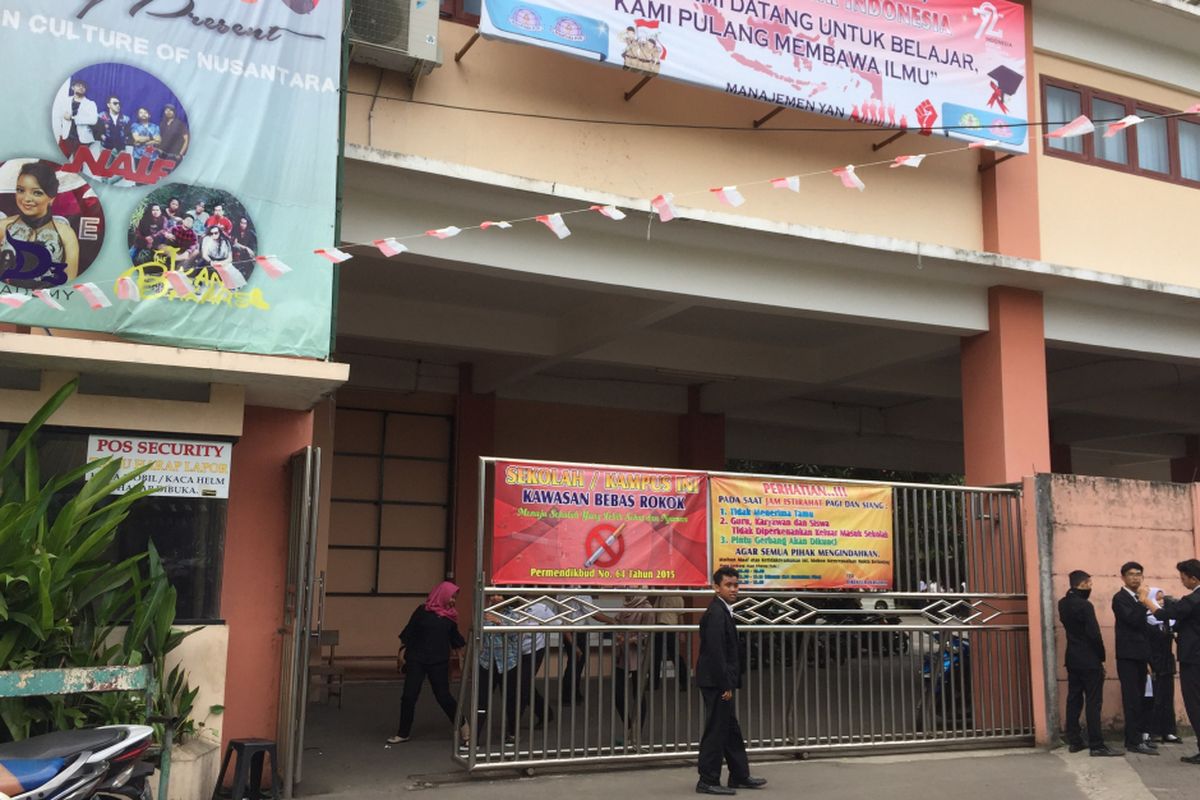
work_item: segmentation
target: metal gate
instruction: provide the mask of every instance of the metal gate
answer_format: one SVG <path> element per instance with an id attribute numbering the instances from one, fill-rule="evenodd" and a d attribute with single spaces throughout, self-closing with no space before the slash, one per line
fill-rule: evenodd
<path id="1" fill-rule="evenodd" d="M 895 592 L 744 592 L 734 606 L 742 647 L 742 687 L 735 697 L 750 754 L 936 748 L 952 745 L 1029 744 L 1034 739 L 1019 493 L 1014 490 L 893 484 Z M 472 770 L 696 757 L 704 718 L 701 694 L 689 678 L 698 646 L 698 621 L 713 595 L 706 590 L 547 589 L 486 586 L 481 526 L 475 618 L 460 697 L 455 758 Z"/>

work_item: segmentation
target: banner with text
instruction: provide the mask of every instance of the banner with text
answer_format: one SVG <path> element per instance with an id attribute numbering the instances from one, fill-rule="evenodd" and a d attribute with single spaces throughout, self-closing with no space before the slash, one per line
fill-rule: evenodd
<path id="1" fill-rule="evenodd" d="M 142 467 L 150 467 L 139 479 L 148 488 L 158 489 L 159 496 L 228 499 L 232 444 L 228 442 L 179 440 L 105 435 L 90 435 L 88 441 L 87 462 L 116 456 L 122 458 L 118 475 L 123 476 Z M 137 483 L 121 486 L 115 493 L 123 494 Z"/>
<path id="2" fill-rule="evenodd" d="M 329 353 L 333 275 L 329 263 L 312 253 L 333 241 L 339 132 L 339 97 L 343 0 L 8 0 L 0 5 L 0 49 L 11 68 L 0 87 L 0 103 L 9 110 L 0 129 L 0 322 L 106 332 L 141 341 L 234 351 L 324 357 Z"/>
<path id="3" fill-rule="evenodd" d="M 707 477 L 702 473 L 510 462 L 495 463 L 491 581 L 495 584 L 629 586 L 701 586 L 709 584 L 708 558 Z"/>
<path id="4" fill-rule="evenodd" d="M 484 35 L 545 47 L 648 74 L 668 77 L 789 108 L 891 128 L 930 129 L 936 126 L 962 126 L 948 134 L 957 138 L 994 142 L 1016 152 L 1028 152 L 1024 8 L 1005 0 L 623 0 L 483 0 L 480 29 Z"/>
<path id="5" fill-rule="evenodd" d="M 891 589 L 893 582 L 893 500 L 891 487 L 802 481 L 783 478 L 710 478 L 713 568 L 729 565 L 739 569 L 742 587 L 754 589 Z"/>

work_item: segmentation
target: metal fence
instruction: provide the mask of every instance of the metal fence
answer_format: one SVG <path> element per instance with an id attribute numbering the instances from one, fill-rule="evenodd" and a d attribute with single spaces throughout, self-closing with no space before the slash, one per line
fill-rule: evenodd
<path id="1" fill-rule="evenodd" d="M 1013 491 L 895 486 L 895 592 L 759 592 L 743 594 L 733 608 L 741 638 L 742 688 L 736 695 L 737 711 L 750 754 L 1030 743 L 1033 735 L 1026 608 L 1018 494 Z M 697 625 L 712 591 L 669 589 L 624 590 L 488 587 L 481 584 L 460 695 L 458 728 L 465 725 L 471 735 L 455 747 L 455 758 L 472 770 L 696 757 L 704 718 L 702 698 L 690 677 L 699 646 Z M 683 607 L 661 607 L 666 597 L 683 598 Z"/>

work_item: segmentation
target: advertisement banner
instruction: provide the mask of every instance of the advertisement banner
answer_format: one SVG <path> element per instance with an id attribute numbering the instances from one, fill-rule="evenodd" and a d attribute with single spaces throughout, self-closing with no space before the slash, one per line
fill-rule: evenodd
<path id="1" fill-rule="evenodd" d="M 709 584 L 708 558 L 707 479 L 703 473 L 511 462 L 496 462 L 495 473 L 491 582 L 499 585 L 700 586 Z"/>
<path id="2" fill-rule="evenodd" d="M 330 341 L 332 274 L 329 263 L 312 253 L 333 241 L 338 149 L 342 0 L 8 0 L 0 6 L 0 51 L 14 68 L 0 84 L 0 101 L 9 111 L 0 130 L 0 322 L 106 332 L 139 341 L 244 352 L 326 357 Z"/>
<path id="3" fill-rule="evenodd" d="M 180 440 L 104 435 L 90 435 L 88 441 L 87 462 L 118 456 L 122 459 L 118 475 L 122 476 L 148 465 L 152 465 L 139 479 L 148 488 L 158 489 L 158 495 L 174 497 L 228 499 L 232 442 Z M 120 487 L 114 494 L 123 494 L 136 483 Z"/>
<path id="4" fill-rule="evenodd" d="M 891 487 L 812 482 L 777 478 L 710 477 L 713 568 L 729 565 L 739 569 L 741 586 L 756 589 L 890 589 L 893 584 L 893 500 Z"/>
<path id="5" fill-rule="evenodd" d="M 919 129 L 963 126 L 947 133 L 959 139 L 990 141 L 1015 152 L 1028 153 L 1024 8 L 1006 0 L 621 0 L 483 0 L 480 29 L 484 35 L 550 48 L 647 74 L 675 79 L 788 108 L 885 127 Z"/>

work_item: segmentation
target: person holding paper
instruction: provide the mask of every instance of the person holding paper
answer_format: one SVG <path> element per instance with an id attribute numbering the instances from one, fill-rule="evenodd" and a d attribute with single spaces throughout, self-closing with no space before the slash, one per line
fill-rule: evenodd
<path id="1" fill-rule="evenodd" d="M 1153 610 L 1155 617 L 1162 621 L 1175 620 L 1179 643 L 1178 650 L 1180 684 L 1189 721 L 1194 730 L 1200 730 L 1200 590 L 1200 560 L 1192 558 L 1176 564 L 1181 582 L 1188 591 L 1187 595 L 1180 599 L 1164 598 L 1160 608 L 1156 608 L 1147 588 L 1139 588 L 1138 598 L 1148 610 Z M 1191 756 L 1180 757 L 1186 763 L 1200 765 L 1200 752 Z"/>

